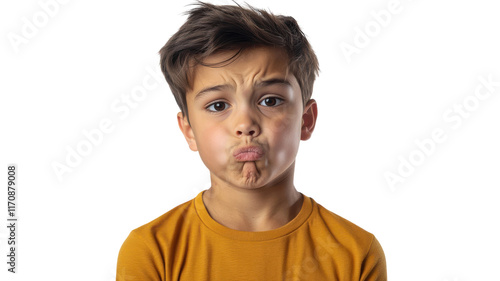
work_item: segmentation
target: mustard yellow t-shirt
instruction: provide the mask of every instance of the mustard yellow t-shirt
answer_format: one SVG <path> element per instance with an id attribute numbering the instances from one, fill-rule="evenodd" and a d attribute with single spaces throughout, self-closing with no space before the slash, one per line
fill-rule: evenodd
<path id="1" fill-rule="evenodd" d="M 212 219 L 205 207 L 200 192 L 195 198 L 176 207 L 151 222 L 132 231 L 122 246 L 119 254 L 117 268 L 117 281 L 149 281 L 166 280 L 195 281 L 201 280 L 228 281 L 252 280 L 265 281 L 286 281 L 305 280 L 309 281 L 336 280 L 349 281 L 354 280 L 387 281 L 385 256 L 379 243 L 373 235 L 345 219 L 329 211 L 315 202 L 312 198 L 305 196 L 299 214 L 287 224 L 277 229 L 260 232 L 249 232 L 230 229 Z"/>

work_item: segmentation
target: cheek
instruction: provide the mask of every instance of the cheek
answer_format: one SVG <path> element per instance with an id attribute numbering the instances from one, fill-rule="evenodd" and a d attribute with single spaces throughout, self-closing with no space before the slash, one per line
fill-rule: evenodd
<path id="1" fill-rule="evenodd" d="M 270 129 L 273 133 L 275 135 L 287 135 L 290 137 L 294 134 L 295 134 L 301 131 L 300 130 L 301 121 L 298 116 L 294 116 L 293 114 L 289 114 L 287 115 L 285 114 L 281 116 L 273 118 L 270 124 Z"/>
<path id="2" fill-rule="evenodd" d="M 296 118 L 278 118 L 273 120 L 270 127 L 272 131 L 273 138 L 272 142 L 276 152 L 276 160 L 279 162 L 288 162 L 287 158 L 295 158 L 298 148 L 300 141 L 300 124 L 301 120 L 297 121 Z"/>
<path id="3" fill-rule="evenodd" d="M 202 130 L 197 138 L 199 154 L 206 166 L 218 165 L 222 165 L 226 163 L 226 152 L 225 154 L 226 134 L 221 129 L 216 126 L 212 127 L 207 127 Z"/>

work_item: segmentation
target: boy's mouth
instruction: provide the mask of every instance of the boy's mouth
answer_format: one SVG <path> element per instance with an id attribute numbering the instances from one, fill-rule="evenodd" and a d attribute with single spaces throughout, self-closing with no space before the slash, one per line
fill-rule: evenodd
<path id="1" fill-rule="evenodd" d="M 242 162 L 252 161 L 256 161 L 260 159 L 263 155 L 264 154 L 263 149 L 257 146 L 245 146 L 247 147 L 243 147 L 236 149 L 233 153 L 233 155 L 237 161 Z"/>

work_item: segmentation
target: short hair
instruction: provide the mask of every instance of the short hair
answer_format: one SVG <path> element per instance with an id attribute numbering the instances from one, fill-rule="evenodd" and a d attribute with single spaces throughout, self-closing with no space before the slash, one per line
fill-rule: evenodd
<path id="1" fill-rule="evenodd" d="M 192 68 L 199 64 L 203 65 L 202 60 L 219 51 L 240 49 L 235 56 L 221 63 L 229 62 L 246 48 L 253 46 L 267 46 L 283 48 L 288 56 L 288 68 L 295 76 L 301 89 L 302 99 L 304 107 L 311 97 L 315 78 L 319 71 L 319 65 L 316 55 L 296 21 L 293 17 L 273 14 L 264 10 L 257 9 L 249 5 L 245 8 L 236 3 L 236 5 L 215 5 L 198 1 L 195 5 L 196 7 L 187 12 L 188 16 L 187 20 L 159 51 L 161 69 L 183 115 L 189 120 L 186 99 L 186 93 L 192 86 L 189 79 Z"/>

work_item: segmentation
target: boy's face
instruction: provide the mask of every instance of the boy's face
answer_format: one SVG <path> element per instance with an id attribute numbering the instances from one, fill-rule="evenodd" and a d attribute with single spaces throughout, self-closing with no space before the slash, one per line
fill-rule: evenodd
<path id="1" fill-rule="evenodd" d="M 288 58 L 284 50 L 268 47 L 257 47 L 244 50 L 236 59 L 227 65 L 212 67 L 197 65 L 191 77 L 192 85 L 186 96 L 190 125 L 182 114 L 178 114 L 179 125 L 191 149 L 199 152 L 201 159 L 210 171 L 212 184 L 222 184 L 247 189 L 254 189 L 273 185 L 288 178 L 293 180 L 294 163 L 300 140 L 309 138 L 313 130 L 317 113 L 316 104 L 313 99 L 304 107 L 302 102 L 301 91 L 295 76 L 287 72 Z M 226 60 L 234 55 L 235 51 L 226 51 L 211 56 L 203 62 L 208 65 Z"/>

